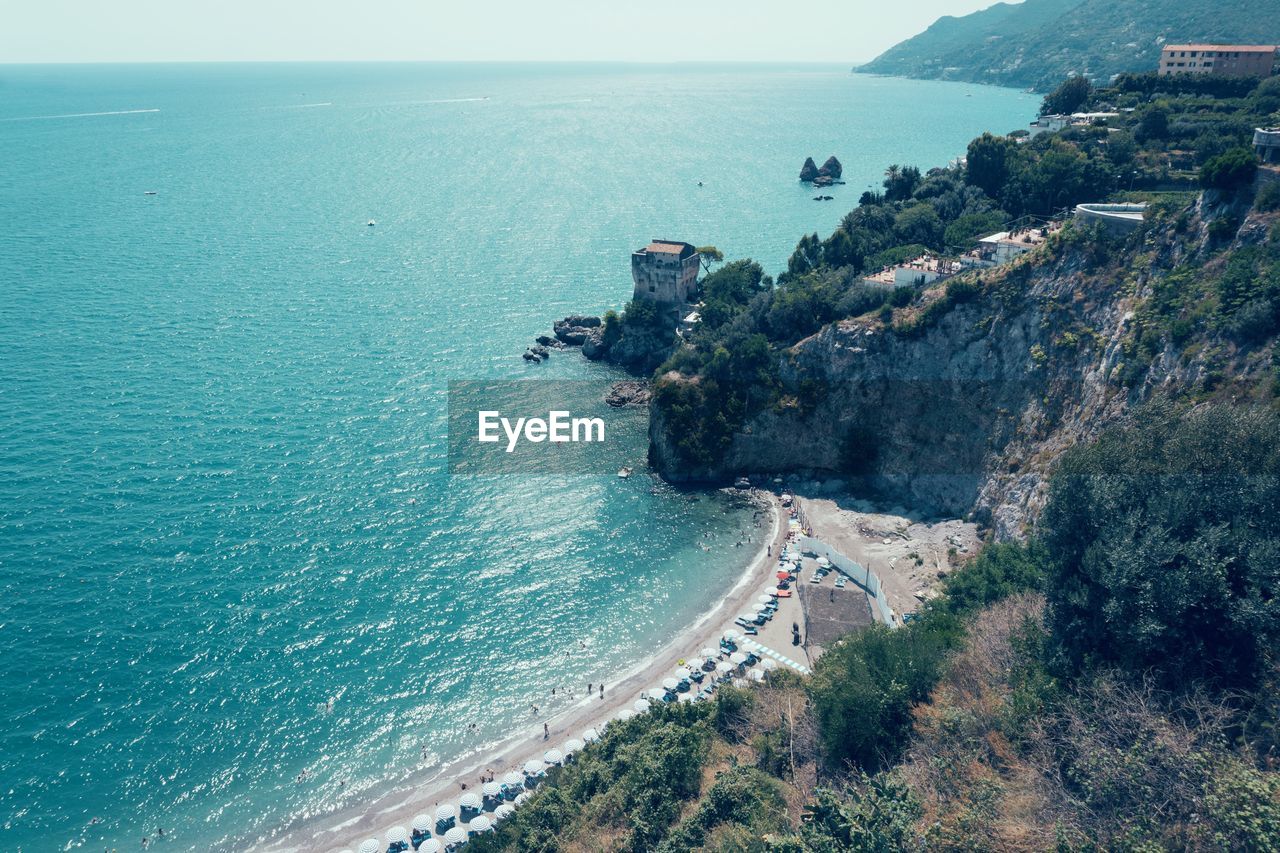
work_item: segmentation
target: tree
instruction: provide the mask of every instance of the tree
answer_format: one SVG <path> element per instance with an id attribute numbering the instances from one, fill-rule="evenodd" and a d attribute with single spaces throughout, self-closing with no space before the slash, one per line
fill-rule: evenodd
<path id="1" fill-rule="evenodd" d="M 1167 106 L 1159 102 L 1146 108 L 1143 113 L 1138 127 L 1135 133 L 1136 140 L 1143 143 L 1155 140 L 1163 140 L 1169 136 L 1169 112 Z"/>
<path id="2" fill-rule="evenodd" d="M 968 184 L 979 187 L 991 198 L 999 199 L 1008 175 L 1008 161 L 1017 144 L 1007 137 L 998 137 L 988 133 L 984 133 L 968 145 L 965 172 L 965 179 Z"/>
<path id="3" fill-rule="evenodd" d="M 822 261 L 822 243 L 819 236 L 815 233 L 801 238 L 788 262 L 787 276 L 792 277 L 804 275 L 819 266 Z"/>
<path id="4" fill-rule="evenodd" d="M 894 229 L 897 242 L 907 244 L 919 243 L 936 250 L 941 248 L 944 234 L 944 226 L 933 205 L 922 202 L 905 209 L 895 218 Z"/>
<path id="5" fill-rule="evenodd" d="M 921 179 L 921 174 L 918 168 L 912 166 L 902 167 L 895 164 L 886 169 L 884 182 L 885 192 L 884 196 L 886 201 L 900 201 L 910 198 Z"/>
<path id="6" fill-rule="evenodd" d="M 724 260 L 724 255 L 718 248 L 712 245 L 697 247 L 696 251 L 700 253 L 700 258 L 704 273 L 710 273 L 712 263 L 722 263 Z"/>
<path id="7" fill-rule="evenodd" d="M 1088 79 L 1080 76 L 1075 76 L 1067 79 L 1052 92 L 1044 98 L 1040 111 L 1040 115 L 1069 115 L 1079 110 L 1088 100 L 1092 92 L 1092 87 Z"/>
<path id="8" fill-rule="evenodd" d="M 1200 170 L 1199 179 L 1202 187 L 1231 191 L 1252 184 L 1258 169 L 1258 161 L 1253 151 L 1242 147 L 1237 147 L 1209 159 Z"/>
<path id="9" fill-rule="evenodd" d="M 944 240 L 947 247 L 953 249 L 969 249 L 978 238 L 1000 231 L 1007 219 L 1007 215 L 1002 211 L 990 211 L 985 213 L 969 214 L 959 217 L 945 229 Z"/>
<path id="10" fill-rule="evenodd" d="M 1274 606 L 1280 591 L 1280 415 L 1268 410 L 1215 406 L 1184 415 L 1162 406 L 1142 412 L 1132 423 L 1105 433 L 1094 445 L 1066 453 L 1053 477 L 1042 523 L 1050 570 L 1045 584 L 1051 632 L 1060 663 L 1072 672 L 1097 664 L 1117 667 L 1134 675 L 1155 671 L 1169 688 L 1187 688 L 1200 681 L 1225 689 L 1253 687 L 1280 640 L 1280 611 Z"/>

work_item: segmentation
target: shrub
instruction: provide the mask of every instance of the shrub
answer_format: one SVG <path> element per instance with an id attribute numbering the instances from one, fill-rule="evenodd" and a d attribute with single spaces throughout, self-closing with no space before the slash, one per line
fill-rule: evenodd
<path id="1" fill-rule="evenodd" d="M 1272 212 L 1280 210 L 1280 182 L 1271 181 L 1263 185 L 1259 191 L 1255 199 L 1254 205 L 1257 210 L 1264 212 Z"/>
<path id="2" fill-rule="evenodd" d="M 1280 561 L 1280 418 L 1272 411 L 1213 407 L 1182 416 L 1160 405 L 1141 413 L 1133 422 L 1105 433 L 1095 445 L 1066 453 L 1053 480 L 1042 522 L 1050 566 L 1045 586 L 1058 662 L 1070 672 L 1101 663 L 1133 673 L 1154 671 L 1171 687 L 1202 681 L 1226 688 L 1249 688 L 1259 679 L 1267 658 L 1280 639 L 1280 611 L 1266 604 L 1280 593 L 1275 567 Z"/>
<path id="3" fill-rule="evenodd" d="M 1251 149 L 1236 147 L 1209 159 L 1200 170 L 1199 178 L 1202 187 L 1230 191 L 1235 190 L 1252 183 L 1258 168 L 1257 158 Z"/>

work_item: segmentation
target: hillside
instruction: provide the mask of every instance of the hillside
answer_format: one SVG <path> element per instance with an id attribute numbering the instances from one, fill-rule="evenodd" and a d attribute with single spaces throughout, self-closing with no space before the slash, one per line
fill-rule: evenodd
<path id="1" fill-rule="evenodd" d="M 805 236 L 775 286 L 748 262 L 729 263 L 706 278 L 702 321 L 658 374 L 651 411 L 651 462 L 670 480 L 724 482 L 740 475 L 789 472 L 835 480 L 927 512 L 971 516 L 1002 538 L 1021 538 L 1043 507 L 1048 471 L 1064 449 L 1086 441 L 1154 395 L 1201 401 L 1219 395 L 1268 400 L 1275 392 L 1275 335 L 1280 328 L 1280 176 L 1255 164 L 1247 130 L 1280 112 L 1280 80 L 1269 80 L 1241 97 L 1218 97 L 1169 91 L 1145 95 L 1155 77 L 1129 77 L 1090 96 L 1090 109 L 1127 109 L 1108 127 L 1079 127 L 1025 141 L 985 135 L 970 144 L 966 168 L 889 167 L 883 193 L 868 193 L 830 237 Z M 1046 217 L 1080 202 L 1151 198 L 1145 222 L 1130 236 L 1113 235 L 1071 221 L 1037 250 L 999 268 L 966 272 L 922 288 L 866 285 L 864 273 L 930 252 L 953 257 L 976 238 L 1020 217 Z M 1202 182 L 1223 163 L 1240 162 L 1232 187 L 1199 192 L 1194 165 L 1203 162 Z M 1140 192 L 1144 186 L 1184 191 Z"/>
<path id="2" fill-rule="evenodd" d="M 1170 42 L 1213 41 L 1236 43 L 1280 43 L 1280 0 L 1221 0 L 1212 3 L 1201 0 L 1027 0 L 1019 5 L 1002 4 L 962 17 L 943 17 L 922 33 L 891 48 L 871 62 L 855 69 L 859 72 L 908 77 L 957 80 L 1046 91 L 1072 73 L 1106 83 L 1114 74 L 1155 69 L 1162 44 Z"/>

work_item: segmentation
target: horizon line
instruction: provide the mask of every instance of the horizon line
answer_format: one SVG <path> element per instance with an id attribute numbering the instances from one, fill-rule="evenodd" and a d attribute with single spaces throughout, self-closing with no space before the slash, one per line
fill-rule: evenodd
<path id="1" fill-rule="evenodd" d="M 331 59 L 305 58 L 301 59 L 82 59 L 0 60 L 0 66 L 47 65 L 223 65 L 246 64 L 466 64 L 594 65 L 790 65 L 858 67 L 872 60 L 838 60 L 784 59 L 770 60 L 748 59 L 682 59 L 660 60 L 630 59 L 372 59 Z"/>

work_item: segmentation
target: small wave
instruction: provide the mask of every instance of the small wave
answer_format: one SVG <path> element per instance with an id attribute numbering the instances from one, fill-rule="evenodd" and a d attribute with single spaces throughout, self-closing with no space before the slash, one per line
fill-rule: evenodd
<path id="1" fill-rule="evenodd" d="M 3 121 L 28 121 L 78 118 L 143 114 L 161 112 L 157 107 L 152 109 L 143 109 L 65 114 L 5 118 Z"/>

